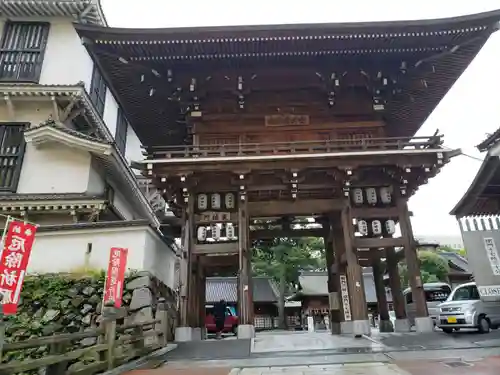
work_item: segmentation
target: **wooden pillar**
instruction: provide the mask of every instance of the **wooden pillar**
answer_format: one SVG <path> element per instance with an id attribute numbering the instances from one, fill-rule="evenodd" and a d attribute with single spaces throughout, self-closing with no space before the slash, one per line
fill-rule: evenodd
<path id="1" fill-rule="evenodd" d="M 190 327 L 189 314 L 189 306 L 190 282 L 192 271 L 191 255 L 193 246 L 194 220 L 194 196 L 192 193 L 188 198 L 187 206 L 183 214 L 182 243 L 182 250 L 180 262 L 180 286 L 179 327 Z"/>
<path id="2" fill-rule="evenodd" d="M 239 276 L 238 280 L 239 296 L 239 325 L 253 325 L 252 317 L 253 315 L 253 302 L 251 299 L 250 285 L 251 279 L 251 270 L 250 263 L 251 251 L 249 241 L 249 222 L 246 195 L 242 194 L 241 193 L 238 208 L 238 230 L 239 252 Z"/>
<path id="3" fill-rule="evenodd" d="M 206 278 L 205 271 L 200 263 L 200 267 L 198 277 L 198 317 L 199 325 L 198 325 L 201 329 L 201 338 L 204 339 L 206 338 L 205 326 L 206 302 Z"/>
<path id="4" fill-rule="evenodd" d="M 416 304 L 416 318 L 423 318 L 428 317 L 428 310 L 421 276 L 416 244 L 414 238 L 406 199 L 402 197 L 398 197 L 397 203 L 399 214 L 399 219 L 401 234 L 404 241 L 404 249 L 408 273 L 409 281 L 412 292 L 412 297 Z"/>
<path id="5" fill-rule="evenodd" d="M 332 221 L 331 227 L 334 253 L 333 282 L 333 288 L 337 294 L 337 299 L 338 309 L 333 311 L 332 318 L 332 334 L 348 333 L 352 333 L 352 328 L 345 329 L 345 322 L 352 322 L 351 306 L 351 302 L 347 285 L 342 290 L 342 283 L 347 284 L 346 263 L 342 261 L 345 254 L 345 246 L 343 229 L 342 228 L 339 217 L 337 222 Z M 344 323 L 344 329 L 342 326 Z"/>
<path id="6" fill-rule="evenodd" d="M 383 268 L 380 259 L 375 259 L 372 265 L 374 281 L 376 293 L 378 307 L 378 311 L 380 316 L 380 320 L 379 325 L 380 332 L 392 332 L 393 330 L 392 324 L 390 320 L 386 291 L 383 278 Z"/>
<path id="7" fill-rule="evenodd" d="M 328 277 L 327 279 L 327 283 L 329 299 L 329 322 L 332 333 L 338 333 L 334 332 L 334 315 L 338 309 L 339 305 L 337 297 L 333 302 L 332 298 L 335 294 L 335 276 L 332 272 L 334 264 L 334 254 L 333 239 L 329 229 L 329 234 L 323 237 L 324 244 L 325 250 L 325 257 L 327 273 Z M 324 223 L 323 226 L 329 228 L 329 223 Z M 340 324 L 336 324 L 338 325 L 338 329 L 340 332 Z M 336 331 L 337 327 L 335 325 L 335 331 Z"/>
<path id="8" fill-rule="evenodd" d="M 366 299 L 364 290 L 362 268 L 358 262 L 357 251 L 354 247 L 354 231 L 350 203 L 348 203 L 341 213 L 341 220 L 343 229 L 347 264 L 347 275 L 349 292 L 351 299 L 351 305 L 354 334 L 357 336 L 362 334 L 369 333 L 370 325 L 369 327 Z"/>
<path id="9" fill-rule="evenodd" d="M 397 320 L 406 320 L 407 316 L 406 317 L 405 303 L 403 295 L 402 290 L 398 267 L 398 261 L 394 247 L 386 248 L 386 258 L 387 268 L 389 276 L 389 284 L 391 291 L 394 309 Z"/>

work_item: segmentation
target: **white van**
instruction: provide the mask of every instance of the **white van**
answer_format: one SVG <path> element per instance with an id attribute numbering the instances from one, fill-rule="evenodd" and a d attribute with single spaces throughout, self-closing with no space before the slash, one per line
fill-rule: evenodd
<path id="1" fill-rule="evenodd" d="M 470 282 L 458 286 L 453 290 L 446 302 L 439 305 L 440 311 L 437 326 L 442 329 L 445 333 L 451 333 L 462 328 L 467 329 L 476 329 L 481 333 L 488 333 L 492 328 L 495 329 L 500 326 L 500 301 L 482 301 L 477 287 L 475 282 Z"/>
<path id="2" fill-rule="evenodd" d="M 441 282 L 437 282 L 433 283 L 425 283 L 423 286 L 429 314 L 436 326 L 439 314 L 439 310 L 438 306 L 443 302 L 446 301 L 452 290 L 449 284 Z M 407 317 L 411 326 L 415 326 L 416 308 L 416 304 L 413 299 L 411 288 L 407 288 L 403 293 L 405 300 L 405 304 Z"/>

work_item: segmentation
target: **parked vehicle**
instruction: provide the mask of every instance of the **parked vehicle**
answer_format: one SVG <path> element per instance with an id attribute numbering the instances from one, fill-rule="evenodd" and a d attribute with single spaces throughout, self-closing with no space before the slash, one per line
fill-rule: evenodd
<path id="1" fill-rule="evenodd" d="M 226 315 L 224 325 L 223 333 L 232 333 L 237 334 L 238 318 L 236 314 L 236 310 L 231 306 L 227 306 L 226 311 Z M 216 333 L 217 329 L 213 312 L 214 306 L 212 305 L 206 305 L 205 326 L 208 333 Z"/>
<path id="2" fill-rule="evenodd" d="M 445 301 L 452 292 L 451 286 L 446 283 L 440 282 L 436 282 L 434 283 L 425 283 L 423 287 L 427 304 L 429 315 L 432 319 L 436 326 L 439 313 L 439 304 Z M 405 300 L 407 317 L 411 326 L 415 325 L 416 309 L 416 305 L 410 288 L 407 288 L 403 293 Z"/>
<path id="3" fill-rule="evenodd" d="M 442 329 L 445 333 L 450 333 L 463 329 L 476 329 L 481 333 L 488 333 L 492 329 L 497 329 L 500 325 L 500 301 L 482 301 L 478 289 L 475 282 L 470 282 L 457 286 L 451 293 L 446 302 L 439 305 L 440 312 L 437 326 Z"/>

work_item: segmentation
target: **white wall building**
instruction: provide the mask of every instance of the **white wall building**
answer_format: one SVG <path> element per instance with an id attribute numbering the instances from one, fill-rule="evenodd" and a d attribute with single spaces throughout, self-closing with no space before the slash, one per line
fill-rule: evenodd
<path id="1" fill-rule="evenodd" d="M 159 232 L 162 206 L 156 197 L 155 208 L 160 210 L 160 218 L 139 186 L 136 176 L 129 167 L 130 161 L 142 159 L 141 144 L 112 93 L 107 88 L 105 80 L 87 52 L 73 26 L 73 22 L 79 22 L 107 25 L 97 0 L 58 0 L 42 1 L 20 0 L 0 0 L 0 118 L 0 213 L 22 218 L 40 225 L 30 264 L 30 271 L 43 272 L 66 271 L 83 266 L 106 268 L 110 246 L 129 247 L 129 268 L 150 269 L 172 288 L 175 256 L 171 242 Z"/>

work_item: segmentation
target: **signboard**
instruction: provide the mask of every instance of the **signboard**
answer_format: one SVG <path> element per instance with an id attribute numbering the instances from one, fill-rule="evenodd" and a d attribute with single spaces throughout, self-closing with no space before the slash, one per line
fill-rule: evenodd
<path id="1" fill-rule="evenodd" d="M 500 297 L 500 285 L 491 285 L 489 286 L 479 286 L 478 289 L 479 293 L 481 297 Z"/>
<path id="2" fill-rule="evenodd" d="M 121 307 L 122 301 L 124 279 L 125 275 L 128 250 L 129 249 L 113 247 L 110 251 L 110 255 L 104 293 L 104 304 L 111 302 L 114 302 L 114 307 L 118 308 Z"/>
<path id="3" fill-rule="evenodd" d="M 350 306 L 349 294 L 347 282 L 347 279 L 345 275 L 340 275 L 340 285 L 342 301 L 343 308 L 345 321 L 351 321 L 352 319 L 351 311 Z"/>
<path id="4" fill-rule="evenodd" d="M 233 220 L 234 220 L 234 216 L 232 219 L 230 212 L 204 212 L 204 213 L 197 215 L 195 221 L 201 223 L 199 222 L 208 223 L 222 223 L 229 222 Z"/>
<path id="5" fill-rule="evenodd" d="M 500 275 L 500 258 L 494 239 L 491 237 L 486 237 L 488 238 L 484 238 L 484 247 L 486 251 L 488 260 L 492 270 L 494 276 L 495 275 Z"/>
<path id="6" fill-rule="evenodd" d="M 286 126 L 305 125 L 309 125 L 310 120 L 308 115 L 300 115 L 282 114 L 277 115 L 269 115 L 265 116 L 265 125 L 270 127 L 275 126 Z"/>
<path id="7" fill-rule="evenodd" d="M 1 302 L 4 315 L 11 315 L 16 313 L 21 291 L 29 260 L 37 228 L 34 224 L 13 220 L 6 223 L 8 223 L 3 240 L 3 247 L 0 259 L 0 292 L 4 296 Z"/>

